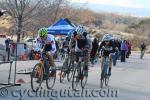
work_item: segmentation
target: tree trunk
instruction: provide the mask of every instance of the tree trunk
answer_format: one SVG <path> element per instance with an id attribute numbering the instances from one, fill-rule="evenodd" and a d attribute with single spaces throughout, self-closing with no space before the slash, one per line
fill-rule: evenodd
<path id="1" fill-rule="evenodd" d="M 22 40 L 25 36 L 25 32 L 23 30 L 22 35 Z"/>
<path id="2" fill-rule="evenodd" d="M 18 17 L 18 22 L 17 35 L 17 42 L 20 42 L 20 39 L 22 31 L 22 17 L 20 17 L 22 16 Z"/>
<path id="3" fill-rule="evenodd" d="M 17 34 L 17 42 L 20 42 L 20 34 Z"/>

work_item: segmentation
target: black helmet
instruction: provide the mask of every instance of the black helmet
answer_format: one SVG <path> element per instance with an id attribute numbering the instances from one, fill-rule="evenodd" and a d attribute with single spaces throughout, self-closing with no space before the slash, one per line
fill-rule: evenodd
<path id="1" fill-rule="evenodd" d="M 87 32 L 83 32 L 83 36 L 86 37 L 88 33 Z"/>

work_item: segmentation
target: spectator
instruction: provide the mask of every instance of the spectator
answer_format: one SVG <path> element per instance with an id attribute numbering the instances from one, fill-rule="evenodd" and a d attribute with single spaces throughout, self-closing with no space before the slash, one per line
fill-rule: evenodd
<path id="1" fill-rule="evenodd" d="M 127 44 L 128 50 L 126 57 L 126 58 L 130 58 L 129 57 L 131 53 L 131 46 L 132 46 L 130 42 L 128 40 Z"/>
<path id="2" fill-rule="evenodd" d="M 7 59 L 9 62 L 10 58 L 10 45 L 9 47 L 10 43 L 10 40 L 11 42 L 10 38 L 7 38 L 5 41 L 6 50 L 8 58 Z"/>
<path id="3" fill-rule="evenodd" d="M 125 57 L 126 59 L 126 53 L 128 52 L 128 48 L 126 44 L 126 40 L 123 40 L 121 44 L 121 62 L 125 62 L 126 61 Z"/>
<path id="4" fill-rule="evenodd" d="M 24 44 L 25 53 L 28 61 L 29 57 L 30 59 L 29 54 L 29 49 L 27 45 L 28 44 Z"/>
<path id="5" fill-rule="evenodd" d="M 140 57 L 142 60 L 145 53 L 146 47 L 146 46 L 144 42 L 143 42 L 140 47 L 141 51 L 141 53 Z"/>
<path id="6" fill-rule="evenodd" d="M 90 55 L 92 65 L 93 63 L 94 65 L 94 60 L 96 56 L 97 51 L 99 46 L 98 44 L 98 40 L 95 38 L 92 43 L 92 49 Z"/>

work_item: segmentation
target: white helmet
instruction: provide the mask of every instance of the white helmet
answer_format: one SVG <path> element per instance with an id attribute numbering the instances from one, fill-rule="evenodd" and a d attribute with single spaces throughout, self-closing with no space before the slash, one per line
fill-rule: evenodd
<path id="1" fill-rule="evenodd" d="M 85 31 L 85 27 L 81 25 L 79 25 L 76 29 L 77 34 L 82 35 Z"/>
<path id="2" fill-rule="evenodd" d="M 105 34 L 102 39 L 102 41 L 109 41 L 113 40 L 113 35 L 109 34 Z"/>

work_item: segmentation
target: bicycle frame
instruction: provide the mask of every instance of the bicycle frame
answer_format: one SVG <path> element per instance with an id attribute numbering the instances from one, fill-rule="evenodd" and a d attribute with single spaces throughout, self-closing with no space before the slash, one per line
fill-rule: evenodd
<path id="1" fill-rule="evenodd" d="M 75 54 L 77 55 L 75 56 L 78 56 L 78 61 L 75 68 L 74 69 L 74 73 L 72 83 L 72 89 L 75 90 L 76 90 L 76 86 L 77 87 L 79 82 L 81 82 L 81 84 L 82 90 L 84 88 L 87 82 L 87 76 L 83 76 L 85 75 L 85 67 L 83 63 L 84 63 L 83 60 L 84 62 L 84 57 L 85 57 L 84 53 L 79 52 Z"/>
<path id="2" fill-rule="evenodd" d="M 104 73 L 104 78 L 107 78 L 108 72 L 109 63 L 110 59 L 109 61 L 109 56 L 105 57 L 104 56 L 104 61 L 102 67 L 102 72 L 104 72 L 103 75 Z"/>
<path id="3" fill-rule="evenodd" d="M 142 50 L 141 53 L 140 57 L 142 60 L 145 53 L 145 50 Z"/>
<path id="4" fill-rule="evenodd" d="M 43 65 L 44 65 L 44 74 L 48 74 L 49 72 L 49 67 L 48 64 L 49 66 L 49 61 L 47 56 L 49 56 L 45 53 L 47 52 L 42 52 L 41 56 Z"/>
<path id="5" fill-rule="evenodd" d="M 109 56 L 105 57 L 104 58 L 104 59 L 101 70 L 101 75 L 100 86 L 102 89 L 103 85 L 103 84 L 105 80 L 105 84 L 107 87 L 109 80 L 108 70 L 109 64 L 109 60 L 110 62 Z"/>

